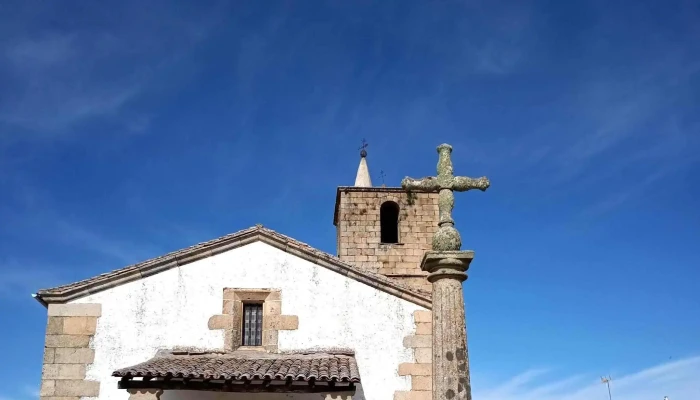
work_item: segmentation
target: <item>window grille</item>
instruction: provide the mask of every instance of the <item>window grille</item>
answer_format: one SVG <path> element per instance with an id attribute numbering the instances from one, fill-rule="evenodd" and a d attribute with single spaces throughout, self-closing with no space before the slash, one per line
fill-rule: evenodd
<path id="1" fill-rule="evenodd" d="M 262 346 L 262 326 L 263 308 L 262 304 L 244 304 L 243 309 L 243 346 Z"/>

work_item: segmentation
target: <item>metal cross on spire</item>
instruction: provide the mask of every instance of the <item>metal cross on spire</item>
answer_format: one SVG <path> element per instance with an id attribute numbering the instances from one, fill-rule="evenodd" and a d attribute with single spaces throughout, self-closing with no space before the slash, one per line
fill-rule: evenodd
<path id="1" fill-rule="evenodd" d="M 366 147 L 367 149 L 368 145 L 365 139 L 363 137 L 362 141 L 362 145 L 357 149 L 362 151 L 360 153 L 360 154 L 363 158 L 367 156 Z"/>
<path id="2" fill-rule="evenodd" d="M 417 179 L 406 177 L 401 182 L 402 187 L 407 191 L 428 192 L 439 192 L 439 228 L 433 237 L 432 250 L 437 251 L 459 251 L 461 247 L 461 239 L 459 233 L 454 227 L 454 221 L 451 216 L 454 205 L 454 191 L 467 191 L 473 189 L 484 191 L 491 185 L 487 177 L 474 178 L 458 176 L 454 176 L 451 158 L 452 147 L 448 144 L 442 144 L 436 148 L 439 155 L 437 167 L 437 177 L 428 177 Z"/>

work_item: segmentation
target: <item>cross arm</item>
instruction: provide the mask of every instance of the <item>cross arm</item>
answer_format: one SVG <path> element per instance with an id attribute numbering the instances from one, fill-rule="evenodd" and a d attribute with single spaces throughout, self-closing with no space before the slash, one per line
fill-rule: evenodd
<path id="1" fill-rule="evenodd" d="M 406 177 L 401 181 L 402 188 L 409 191 L 428 192 L 434 192 L 440 190 L 440 185 L 438 181 L 435 177 L 427 177 L 418 179 Z"/>
<path id="2" fill-rule="evenodd" d="M 458 191 L 465 191 L 473 189 L 478 189 L 484 192 L 490 185 L 490 181 L 485 177 L 476 178 L 464 177 L 459 176 L 453 178 L 452 189 Z"/>

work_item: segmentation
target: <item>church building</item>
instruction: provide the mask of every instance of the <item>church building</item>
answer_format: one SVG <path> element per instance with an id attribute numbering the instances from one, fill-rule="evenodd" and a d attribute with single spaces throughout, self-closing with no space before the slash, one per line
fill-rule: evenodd
<path id="1" fill-rule="evenodd" d="M 433 334 L 447 335 L 447 330 L 433 330 L 433 286 L 423 265 L 440 221 L 438 191 L 408 191 L 400 187 L 372 187 L 364 148 L 354 186 L 338 186 L 333 221 L 337 229 L 337 254 L 333 255 L 260 225 L 74 283 L 39 291 L 33 296 L 48 310 L 40 397 L 44 400 L 98 399 L 103 400 L 257 399 L 262 400 L 294 399 L 427 400 L 442 398 L 470 399 L 465 343 L 444 354 L 451 363 L 456 353 L 460 378 L 448 392 L 433 396 Z M 449 292 L 461 299 L 461 279 L 458 292 Z M 466 342 L 463 332 L 454 340 Z"/>

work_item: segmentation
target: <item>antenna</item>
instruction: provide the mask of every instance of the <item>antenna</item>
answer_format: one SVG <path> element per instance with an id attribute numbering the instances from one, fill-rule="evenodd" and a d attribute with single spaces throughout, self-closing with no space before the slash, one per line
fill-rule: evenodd
<path id="1" fill-rule="evenodd" d="M 610 383 L 612 380 L 611 376 L 606 376 L 608 377 L 601 377 L 601 383 L 606 384 L 608 391 L 609 396 L 609 400 L 611 400 L 612 399 L 611 394 Z"/>

